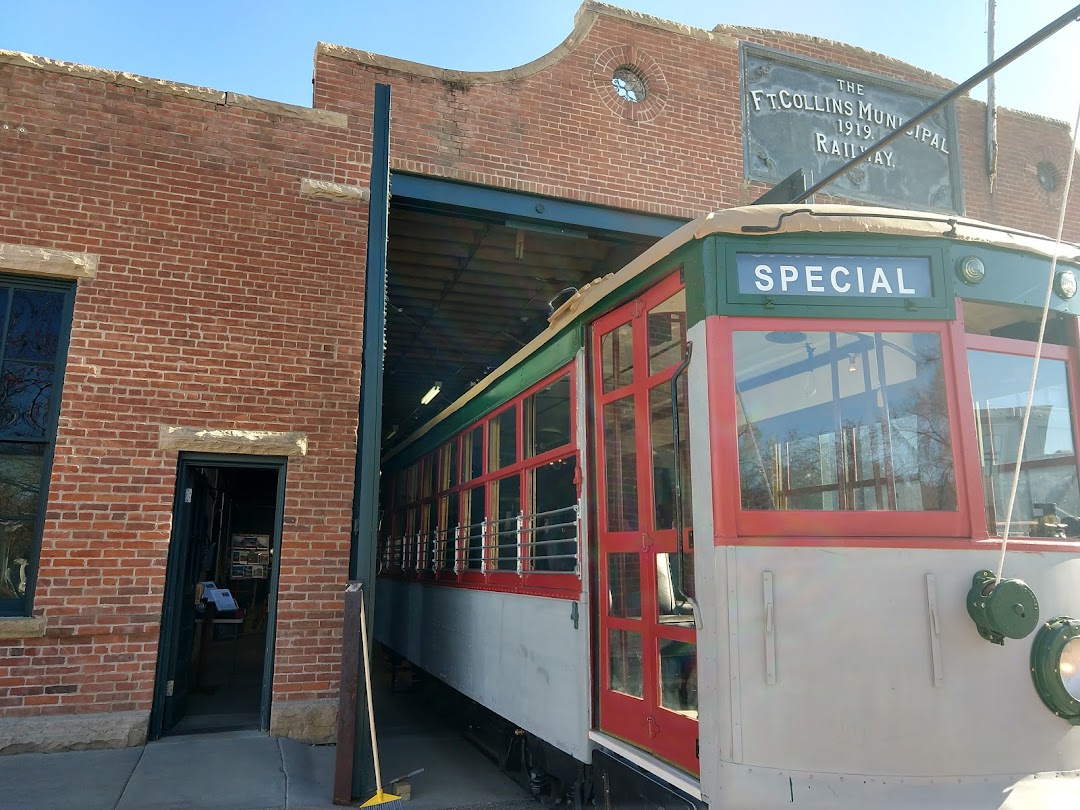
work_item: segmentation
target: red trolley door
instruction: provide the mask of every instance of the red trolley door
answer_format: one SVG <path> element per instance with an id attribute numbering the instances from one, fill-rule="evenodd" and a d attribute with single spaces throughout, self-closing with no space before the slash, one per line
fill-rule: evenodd
<path id="1" fill-rule="evenodd" d="M 693 594 L 693 557 L 690 546 L 690 482 L 685 374 L 679 381 L 680 422 L 683 479 L 684 551 L 680 570 L 675 527 L 671 379 L 686 350 L 685 292 L 676 273 L 631 302 L 597 320 L 593 327 L 591 381 L 596 406 L 598 534 L 598 638 L 599 728 L 694 774 L 698 773 L 697 671 L 694 621 L 688 596 Z"/>

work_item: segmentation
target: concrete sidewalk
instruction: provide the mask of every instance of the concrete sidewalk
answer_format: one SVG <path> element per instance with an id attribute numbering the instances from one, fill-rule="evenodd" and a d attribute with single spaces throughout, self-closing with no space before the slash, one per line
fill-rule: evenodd
<path id="1" fill-rule="evenodd" d="M 314 746 L 246 731 L 170 737 L 137 748 L 45 754 L 24 754 L 0 757 L 0 810 L 124 810 L 200 808 L 227 810 L 330 810 L 331 804 L 335 746 Z M 538 806 L 524 791 L 463 738 L 411 703 L 406 695 L 385 696 L 376 708 L 383 775 L 388 781 L 422 768 L 423 772 L 411 778 L 412 798 L 401 806 L 409 810 L 479 807 L 502 810 L 535 810 Z"/>

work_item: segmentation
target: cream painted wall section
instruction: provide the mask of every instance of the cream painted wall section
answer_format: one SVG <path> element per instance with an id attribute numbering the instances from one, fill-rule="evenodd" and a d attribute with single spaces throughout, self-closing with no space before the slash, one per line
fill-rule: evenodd
<path id="1" fill-rule="evenodd" d="M 583 760 L 589 761 L 589 655 L 587 606 L 578 603 L 579 621 L 576 629 L 571 617 L 575 601 L 381 579 L 377 583 L 375 637 L 431 674 L 529 732 Z"/>
<path id="2" fill-rule="evenodd" d="M 739 679 L 742 722 L 742 763 L 803 771 L 904 776 L 943 776 L 1008 774 L 1080 768 L 1080 730 L 1045 709 L 1033 686 L 1028 661 L 1032 637 L 998 646 L 982 640 L 967 614 L 965 600 L 975 570 L 990 565 L 990 554 L 959 550 L 937 550 L 744 547 L 736 549 Z M 1042 617 L 1080 614 L 1080 560 L 1063 554 L 1011 554 L 1005 574 L 1026 580 L 1039 596 Z M 776 683 L 767 683 L 763 572 L 773 573 Z M 941 635 L 941 685 L 935 685 L 926 579 L 928 572 L 936 575 Z"/>

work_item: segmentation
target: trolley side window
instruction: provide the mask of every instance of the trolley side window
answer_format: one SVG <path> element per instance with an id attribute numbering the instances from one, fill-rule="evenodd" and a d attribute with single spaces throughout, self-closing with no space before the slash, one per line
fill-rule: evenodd
<path id="1" fill-rule="evenodd" d="M 574 368 L 571 363 L 542 379 L 469 425 L 430 453 L 393 475 L 389 501 L 392 507 L 382 533 L 380 556 L 382 574 L 495 589 L 565 597 L 580 593 L 579 485 Z"/>
<path id="2" fill-rule="evenodd" d="M 1022 460 L 1010 531 L 1011 535 L 1041 537 L 1080 537 L 1080 489 L 1077 478 L 1076 452 L 1066 360 L 1043 357 L 1040 362 Z M 969 350 L 968 357 L 988 530 L 1000 536 L 1004 529 L 1007 506 L 1015 473 L 1023 414 L 1026 407 L 1034 357 L 979 350 Z"/>
<path id="3" fill-rule="evenodd" d="M 801 332 L 797 331 L 734 331 L 733 336 L 741 505 L 744 510 L 888 511 L 957 511 L 957 499 L 941 341 L 938 332 L 880 332 L 846 331 Z"/>
<path id="4" fill-rule="evenodd" d="M 1041 313 L 1037 308 L 965 300 L 962 312 L 968 350 L 967 356 L 988 533 L 999 536 L 1004 532 L 1008 502 L 1016 469 L 1023 412 L 1027 404 Z M 1049 312 L 1040 361 L 1010 527 L 1010 535 L 1038 537 L 1080 537 L 1080 488 L 1078 484 L 1074 416 L 1070 393 L 1074 377 L 1069 346 L 1073 345 L 1073 318 L 1053 311 Z"/>

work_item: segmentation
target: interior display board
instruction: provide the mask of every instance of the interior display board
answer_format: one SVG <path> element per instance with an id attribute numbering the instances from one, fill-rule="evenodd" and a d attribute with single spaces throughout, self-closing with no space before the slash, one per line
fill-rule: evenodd
<path id="1" fill-rule="evenodd" d="M 234 580 L 251 579 L 267 579 L 270 563 L 270 535 L 233 534 L 231 539 L 230 562 L 230 579 Z"/>

